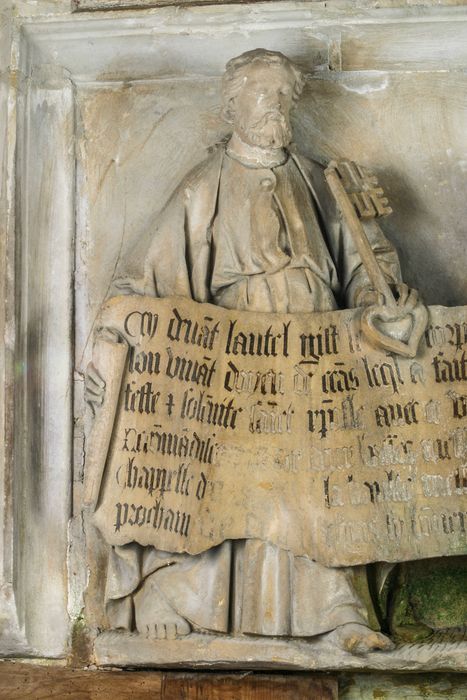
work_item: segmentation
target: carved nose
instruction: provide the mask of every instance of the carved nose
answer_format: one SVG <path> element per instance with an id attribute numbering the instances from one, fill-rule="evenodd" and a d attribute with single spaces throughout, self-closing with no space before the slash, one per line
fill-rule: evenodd
<path id="1" fill-rule="evenodd" d="M 274 182 L 272 178 L 266 177 L 268 178 L 264 178 L 260 181 L 260 185 L 263 190 L 267 191 L 271 191 L 274 187 Z"/>

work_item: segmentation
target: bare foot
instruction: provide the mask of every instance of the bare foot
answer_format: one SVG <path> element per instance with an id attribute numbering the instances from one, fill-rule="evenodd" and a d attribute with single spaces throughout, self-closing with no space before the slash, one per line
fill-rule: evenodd
<path id="1" fill-rule="evenodd" d="M 177 614 L 166 600 L 153 580 L 154 575 L 147 578 L 139 591 L 134 595 L 135 617 L 137 631 L 149 639 L 172 639 L 189 634 L 191 630 L 191 626 L 184 618 Z"/>
<path id="2" fill-rule="evenodd" d="M 338 627 L 328 635 L 328 639 L 337 646 L 343 650 L 356 655 L 366 654 L 371 651 L 388 651 L 394 648 L 393 642 L 386 636 L 363 625 L 355 623 L 350 623 Z"/>

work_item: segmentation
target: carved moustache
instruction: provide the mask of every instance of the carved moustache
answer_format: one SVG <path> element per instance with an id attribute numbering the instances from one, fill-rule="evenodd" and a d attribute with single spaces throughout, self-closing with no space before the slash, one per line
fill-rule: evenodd
<path id="1" fill-rule="evenodd" d="M 284 134 L 291 135 L 289 124 L 284 116 L 281 112 L 277 110 L 273 110 L 268 112 L 260 119 L 250 127 L 255 130 L 262 130 L 272 126 L 273 129 L 278 129 L 284 133 Z"/>
<path id="2" fill-rule="evenodd" d="M 287 120 L 281 112 L 277 110 L 271 110 L 262 116 L 260 119 L 253 123 L 244 123 L 240 118 L 240 125 L 251 141 L 257 145 L 262 146 L 273 146 L 280 147 L 285 146 L 291 141 L 292 135 L 290 127 Z"/>
<path id="3" fill-rule="evenodd" d="M 254 128 L 260 128 L 267 125 L 269 121 L 275 121 L 279 122 L 287 127 L 287 123 L 283 114 L 278 110 L 271 110 L 266 113 L 257 121 L 251 126 Z"/>

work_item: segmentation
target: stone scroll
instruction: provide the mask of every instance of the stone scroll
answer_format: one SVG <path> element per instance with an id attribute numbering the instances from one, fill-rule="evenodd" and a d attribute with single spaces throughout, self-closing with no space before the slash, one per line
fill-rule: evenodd
<path id="1" fill-rule="evenodd" d="M 289 315 L 231 311 L 185 299 L 127 296 L 113 299 L 102 308 L 100 324 L 118 333 L 128 346 L 126 361 L 122 361 L 122 345 L 115 343 L 115 364 L 107 345 L 102 375 L 111 388 L 95 420 L 88 478 L 95 509 L 94 520 L 108 544 L 121 545 L 133 541 L 171 552 L 199 553 L 227 539 L 259 538 L 332 566 L 339 566 L 467 553 L 466 528 L 467 454 L 467 308 L 430 307 L 430 322 L 415 359 L 405 359 L 374 350 L 359 334 L 359 310 Z M 114 428 L 109 434 L 109 414 Z"/>

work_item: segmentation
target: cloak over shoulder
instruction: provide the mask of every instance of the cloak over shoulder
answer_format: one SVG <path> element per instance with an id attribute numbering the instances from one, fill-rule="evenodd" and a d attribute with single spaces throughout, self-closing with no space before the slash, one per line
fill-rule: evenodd
<path id="1" fill-rule="evenodd" d="M 199 302 L 213 302 L 210 285 L 212 263 L 211 258 L 212 230 L 217 211 L 219 187 L 225 153 L 224 147 L 220 146 L 189 173 L 173 194 L 162 212 L 153 234 L 151 243 L 145 262 L 144 293 L 153 296 L 163 297 L 173 295 L 189 297 Z M 290 153 L 310 193 L 310 200 L 318 215 L 323 237 L 336 267 L 338 279 L 329 278 L 329 284 L 340 307 L 354 308 L 359 290 L 371 285 L 351 236 L 337 209 L 324 177 L 324 167 L 319 163 Z M 396 251 L 388 241 L 375 221 L 365 223 L 366 233 L 380 265 L 389 283 L 401 282 L 400 266 Z"/>

